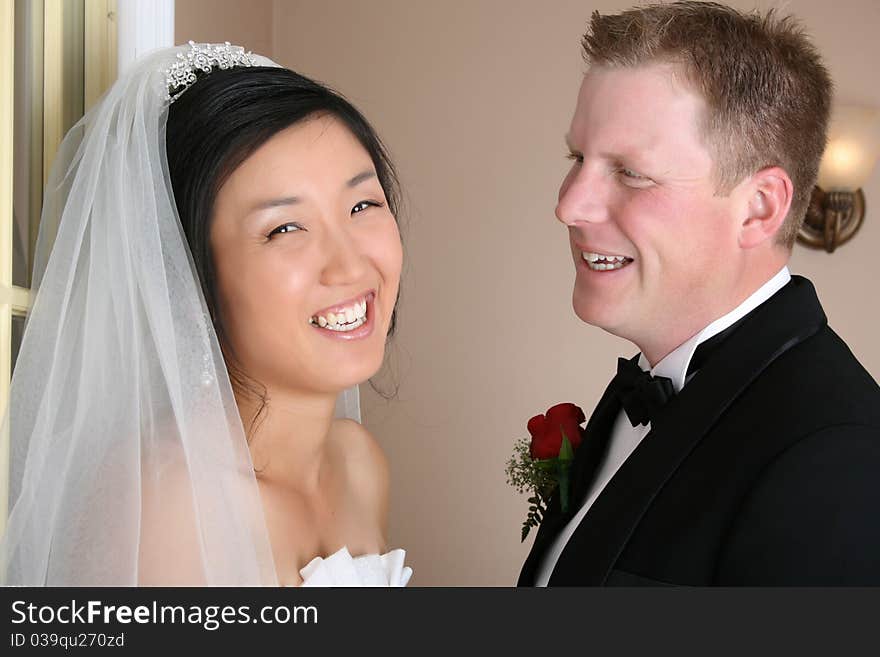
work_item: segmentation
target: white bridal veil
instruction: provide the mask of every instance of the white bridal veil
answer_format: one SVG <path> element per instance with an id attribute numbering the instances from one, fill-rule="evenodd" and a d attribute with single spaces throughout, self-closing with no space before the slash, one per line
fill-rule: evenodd
<path id="1" fill-rule="evenodd" d="M 165 153 L 165 125 L 168 113 L 166 71 L 186 46 L 159 51 L 139 61 L 73 129 L 64 140 L 47 185 L 34 278 L 35 296 L 13 378 L 7 419 L 11 445 L 10 514 L 0 553 L 0 576 L 5 584 L 44 585 L 277 585 L 277 580 L 255 475 L 221 351 L 205 305 L 174 204 Z M 342 395 L 336 411 L 349 416 L 357 414 L 357 390 Z M 260 65 L 275 65 L 265 58 L 255 58 Z"/>

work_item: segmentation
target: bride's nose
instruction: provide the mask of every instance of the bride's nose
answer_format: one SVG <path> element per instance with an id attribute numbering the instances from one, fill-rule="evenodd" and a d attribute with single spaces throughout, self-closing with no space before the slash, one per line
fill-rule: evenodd
<path id="1" fill-rule="evenodd" d="M 345 285 L 357 282 L 364 277 L 367 269 L 367 260 L 358 243 L 345 228 L 326 233 L 323 247 L 325 251 L 324 265 L 322 271 L 321 282 L 326 285 Z"/>

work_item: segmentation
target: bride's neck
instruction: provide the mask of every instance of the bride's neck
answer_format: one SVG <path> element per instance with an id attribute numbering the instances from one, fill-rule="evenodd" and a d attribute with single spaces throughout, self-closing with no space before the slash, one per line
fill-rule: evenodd
<path id="1" fill-rule="evenodd" d="M 254 466 L 261 480 L 275 484 L 293 487 L 304 492 L 317 490 L 321 467 L 325 457 L 327 440 L 334 414 L 336 395 L 272 390 L 267 390 L 266 404 L 250 395 L 236 395 L 236 399 L 244 425 Z"/>

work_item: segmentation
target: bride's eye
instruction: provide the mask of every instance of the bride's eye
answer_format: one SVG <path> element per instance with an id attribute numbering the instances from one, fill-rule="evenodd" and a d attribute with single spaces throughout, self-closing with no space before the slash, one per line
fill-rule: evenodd
<path id="1" fill-rule="evenodd" d="M 286 223 L 277 227 L 270 232 L 267 237 L 269 239 L 278 234 L 301 231 L 301 230 L 305 230 L 302 226 L 296 223 Z"/>
<path id="2" fill-rule="evenodd" d="M 355 205 L 352 209 L 352 215 L 363 211 L 371 207 L 383 207 L 384 203 L 373 201 L 361 201 Z"/>

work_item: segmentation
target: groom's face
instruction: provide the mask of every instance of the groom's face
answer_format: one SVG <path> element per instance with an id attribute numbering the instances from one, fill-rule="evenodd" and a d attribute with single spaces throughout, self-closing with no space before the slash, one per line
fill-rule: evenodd
<path id="1" fill-rule="evenodd" d="M 697 128 L 705 102 L 676 78 L 670 65 L 652 65 L 635 68 L 592 68 L 583 79 L 573 120 L 566 138 L 573 165 L 560 187 L 556 216 L 568 226 L 576 273 L 573 297 L 574 312 L 583 320 L 636 343 L 654 361 L 666 355 L 664 345 L 679 345 L 714 318 L 714 313 L 729 301 L 721 298 L 734 272 L 737 237 L 736 207 L 730 198 L 716 195 L 712 159 Z"/>

